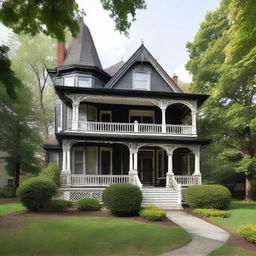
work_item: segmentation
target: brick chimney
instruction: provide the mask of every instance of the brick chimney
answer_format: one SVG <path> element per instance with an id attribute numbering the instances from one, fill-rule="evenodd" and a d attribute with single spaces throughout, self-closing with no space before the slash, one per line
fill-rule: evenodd
<path id="1" fill-rule="evenodd" d="M 62 65 L 64 61 L 66 53 L 66 48 L 64 43 L 62 42 L 58 42 L 57 45 L 57 62 L 58 66 Z"/>
<path id="2" fill-rule="evenodd" d="M 176 74 L 175 72 L 172 78 L 173 81 L 177 84 L 178 84 L 178 76 Z"/>

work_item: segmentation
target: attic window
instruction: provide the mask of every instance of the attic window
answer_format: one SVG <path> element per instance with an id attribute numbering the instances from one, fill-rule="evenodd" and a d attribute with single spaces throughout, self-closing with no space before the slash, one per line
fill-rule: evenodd
<path id="1" fill-rule="evenodd" d="M 135 72 L 134 74 L 133 72 L 133 88 L 137 90 L 150 90 L 150 73 Z"/>
<path id="2" fill-rule="evenodd" d="M 64 85 L 67 86 L 74 86 L 74 76 L 68 76 L 70 77 L 65 77 L 64 80 Z"/>
<path id="3" fill-rule="evenodd" d="M 78 87 L 82 87 L 91 88 L 92 86 L 92 78 L 90 77 L 80 77 L 79 75 L 78 79 L 78 83 L 77 85 Z"/>

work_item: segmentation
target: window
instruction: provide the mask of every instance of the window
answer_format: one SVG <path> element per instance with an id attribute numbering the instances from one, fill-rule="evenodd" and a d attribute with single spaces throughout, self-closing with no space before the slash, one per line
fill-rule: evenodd
<path id="1" fill-rule="evenodd" d="M 77 86 L 80 87 L 91 88 L 92 86 L 92 78 L 90 77 L 78 77 L 78 81 Z"/>
<path id="2" fill-rule="evenodd" d="M 93 106 L 88 105 L 87 117 L 87 121 L 97 121 L 97 108 Z"/>
<path id="3" fill-rule="evenodd" d="M 84 153 L 83 149 L 75 149 L 74 152 L 74 173 L 77 174 L 83 174 L 84 172 L 84 163 L 83 159 L 84 157 Z"/>
<path id="4" fill-rule="evenodd" d="M 139 90 L 150 90 L 150 73 L 135 72 L 133 75 L 133 88 Z"/>
<path id="5" fill-rule="evenodd" d="M 73 87 L 74 85 L 74 77 L 72 76 L 68 77 L 65 77 L 64 80 L 64 84 L 65 86 L 69 86 Z"/>
<path id="6" fill-rule="evenodd" d="M 129 117 L 130 123 L 134 123 L 134 121 L 138 121 L 138 123 L 154 123 L 154 111 L 140 110 L 130 110 L 129 113 Z"/>
<path id="7" fill-rule="evenodd" d="M 101 110 L 100 113 L 100 121 L 103 122 L 112 122 L 112 112 L 110 111 L 105 111 Z"/>
<path id="8" fill-rule="evenodd" d="M 97 165 L 98 159 L 97 161 L 98 155 L 97 156 L 98 148 L 96 147 L 86 147 L 86 174 L 97 174 Z"/>
<path id="9" fill-rule="evenodd" d="M 49 152 L 49 156 L 48 154 L 49 159 L 48 157 L 49 162 L 54 162 L 58 164 L 58 157 L 59 153 L 57 152 Z"/>

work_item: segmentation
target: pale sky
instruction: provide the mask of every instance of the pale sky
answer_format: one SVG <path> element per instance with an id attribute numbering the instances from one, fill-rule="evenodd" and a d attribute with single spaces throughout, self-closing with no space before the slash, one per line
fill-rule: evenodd
<path id="1" fill-rule="evenodd" d="M 191 80 L 190 76 L 185 70 L 184 66 L 188 59 L 188 54 L 185 47 L 187 41 L 192 41 L 197 31 L 207 12 L 207 11 L 216 9 L 221 1 L 219 0 L 147 0 L 147 9 L 137 12 L 136 20 L 133 24 L 129 32 L 129 38 L 114 30 L 114 21 L 109 17 L 108 13 L 101 7 L 100 0 L 77 0 L 79 7 L 84 9 L 87 15 L 84 20 L 91 32 L 103 66 L 105 68 L 123 59 L 125 62 L 137 49 L 143 40 L 144 44 L 151 53 L 158 61 L 171 77 L 175 72 L 180 79 L 186 82 Z M 0 42 L 5 42 L 8 34 L 8 30 L 0 24 Z"/>

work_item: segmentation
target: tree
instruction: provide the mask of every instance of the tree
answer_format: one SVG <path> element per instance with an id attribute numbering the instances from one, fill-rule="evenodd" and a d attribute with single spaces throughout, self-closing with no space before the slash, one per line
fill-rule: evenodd
<path id="1" fill-rule="evenodd" d="M 32 38 L 25 35 L 12 35 L 9 40 L 9 45 L 13 52 L 14 57 L 12 59 L 12 67 L 15 72 L 22 82 L 30 88 L 32 92 L 33 106 L 38 114 L 38 118 L 43 128 L 42 133 L 44 138 L 49 138 L 49 132 L 53 122 L 53 112 L 54 92 L 52 87 L 49 82 L 48 75 L 44 66 L 50 67 L 54 67 L 56 62 L 55 54 L 56 50 L 56 45 L 53 39 L 42 34 L 39 34 Z"/>
<path id="2" fill-rule="evenodd" d="M 40 150 L 39 146 L 41 141 L 36 124 L 33 109 L 31 105 L 31 93 L 28 87 L 24 86 L 19 79 L 14 76 L 16 81 L 15 92 L 16 98 L 11 98 L 4 87 L 0 86 L 0 121 L 1 125 L 0 134 L 0 150 L 5 151 L 8 155 L 2 158 L 7 162 L 7 170 L 10 175 L 14 176 L 15 180 L 15 190 L 19 185 L 20 174 L 25 172 L 34 173 L 38 172 L 39 168 L 38 167 L 39 163 L 37 154 Z"/>
<path id="3" fill-rule="evenodd" d="M 256 72 L 255 68 L 256 62 L 256 47 L 255 43 L 256 27 L 255 29 L 256 17 L 254 14 L 256 10 L 256 2 L 249 0 L 242 1 L 236 0 L 223 1 L 217 10 L 209 13 L 200 28 L 193 42 L 186 44 L 190 54 L 190 59 L 187 64 L 187 68 L 193 75 L 192 89 L 196 92 L 207 93 L 211 95 L 204 107 L 200 123 L 202 134 L 211 134 L 213 141 L 213 145 L 220 144 L 220 150 L 216 154 L 216 161 L 222 163 L 228 164 L 230 168 L 245 175 L 246 188 L 245 201 L 253 201 L 252 177 L 256 167 L 256 106 L 254 101 Z"/>

